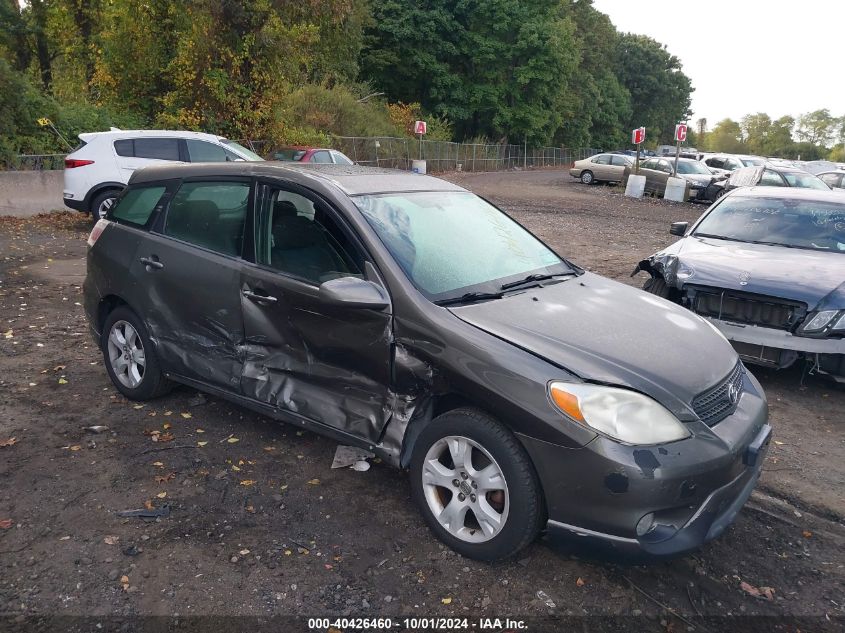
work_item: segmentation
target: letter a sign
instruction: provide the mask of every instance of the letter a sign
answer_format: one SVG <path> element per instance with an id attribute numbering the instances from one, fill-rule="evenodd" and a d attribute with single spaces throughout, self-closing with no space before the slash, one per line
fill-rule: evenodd
<path id="1" fill-rule="evenodd" d="M 680 143 L 686 141 L 687 135 L 687 124 L 677 124 L 675 131 L 675 140 Z"/>
<path id="2" fill-rule="evenodd" d="M 425 121 L 415 121 L 414 128 L 414 133 L 417 134 L 422 135 L 426 134 L 427 130 L 427 126 Z"/>

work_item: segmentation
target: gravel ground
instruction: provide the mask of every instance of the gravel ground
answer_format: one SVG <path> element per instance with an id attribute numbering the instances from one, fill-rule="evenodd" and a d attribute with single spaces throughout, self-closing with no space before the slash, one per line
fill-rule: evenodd
<path id="1" fill-rule="evenodd" d="M 108 382 L 100 354 L 89 339 L 80 302 L 87 221 L 76 213 L 58 213 L 29 219 L 0 218 L 0 617 L 0 626 L 35 615 L 251 615 L 460 616 L 464 617 L 641 616 L 621 621 L 633 630 L 682 631 L 701 616 L 771 616 L 775 619 L 741 620 L 773 631 L 789 617 L 802 617 L 802 632 L 840 626 L 845 609 L 845 487 L 845 391 L 818 377 L 755 370 L 768 394 L 776 437 L 766 462 L 760 487 L 727 534 L 693 554 L 669 561 L 635 562 L 618 560 L 575 543 L 534 543 L 518 560 L 493 566 L 466 560 L 441 546 L 428 532 L 410 501 L 407 475 L 376 463 L 368 472 L 329 469 L 336 444 L 325 438 L 274 422 L 214 398 L 183 388 L 142 406 L 123 399 Z M 495 201 L 570 259 L 599 273 L 639 286 L 642 280 L 627 277 L 637 261 L 669 242 L 668 222 L 695 219 L 704 207 L 624 198 L 616 187 L 583 187 L 559 170 L 488 174 L 453 174 L 448 177 Z M 152 521 L 117 516 L 118 510 L 169 507 L 169 516 Z M 745 630 L 737 622 L 715 621 L 701 630 Z M 99 433 L 85 429 L 94 425 L 109 427 Z M 752 596 L 748 588 L 772 588 Z"/>

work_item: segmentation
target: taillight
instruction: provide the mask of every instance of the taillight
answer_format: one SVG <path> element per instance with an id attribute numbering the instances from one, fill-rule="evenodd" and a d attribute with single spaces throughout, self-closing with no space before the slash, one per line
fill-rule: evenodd
<path id="1" fill-rule="evenodd" d="M 74 168 L 88 165 L 92 164 L 96 161 L 90 160 L 77 159 L 65 158 L 64 164 L 66 169 Z"/>
<path id="2" fill-rule="evenodd" d="M 87 240 L 87 243 L 89 247 L 94 245 L 100 236 L 106 228 L 110 223 L 110 221 L 105 219 L 100 219 L 95 225 L 92 230 Z"/>

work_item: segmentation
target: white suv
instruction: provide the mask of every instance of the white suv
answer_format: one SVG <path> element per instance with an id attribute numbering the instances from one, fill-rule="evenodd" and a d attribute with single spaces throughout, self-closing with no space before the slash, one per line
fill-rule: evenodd
<path id="1" fill-rule="evenodd" d="M 139 130 L 127 131 L 113 128 L 108 132 L 83 133 L 79 135 L 81 143 L 65 160 L 63 199 L 66 206 L 85 213 L 91 213 L 94 221 L 102 218 L 113 204 L 135 170 L 151 165 L 169 162 L 199 162 L 262 161 L 261 157 L 236 142 L 215 135 L 184 131 L 150 130 Z"/>

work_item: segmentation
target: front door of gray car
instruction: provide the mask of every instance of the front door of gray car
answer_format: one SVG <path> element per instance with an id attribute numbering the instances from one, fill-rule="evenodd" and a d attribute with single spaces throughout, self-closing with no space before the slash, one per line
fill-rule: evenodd
<path id="1" fill-rule="evenodd" d="M 239 345 L 243 337 L 243 325 L 239 295 L 239 276 L 244 228 L 250 205 L 250 180 L 184 182 L 171 200 L 160 233 L 150 232 L 140 243 L 132 265 L 132 275 L 146 291 L 146 299 L 139 306 L 166 371 L 231 391 L 238 391 L 241 368 Z"/>
<path id="2" fill-rule="evenodd" d="M 277 408 L 373 442 L 377 441 L 392 411 L 389 391 L 392 347 L 392 319 L 390 311 L 332 305 L 321 300 L 319 288 L 324 281 L 350 276 L 365 278 L 365 254 L 334 210 L 319 198 L 302 189 L 267 184 L 262 189 L 256 244 L 256 264 L 243 267 L 240 284 L 245 333 L 245 359 L 240 387 L 244 395 Z"/>

